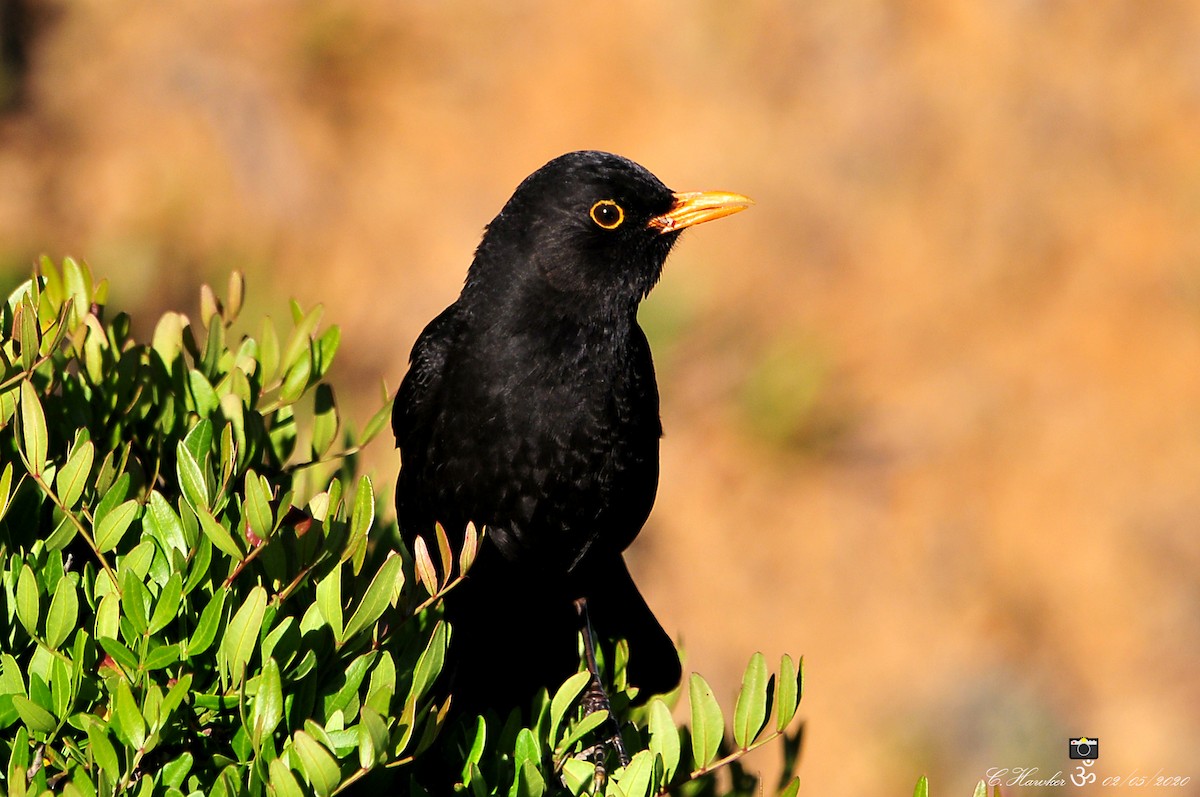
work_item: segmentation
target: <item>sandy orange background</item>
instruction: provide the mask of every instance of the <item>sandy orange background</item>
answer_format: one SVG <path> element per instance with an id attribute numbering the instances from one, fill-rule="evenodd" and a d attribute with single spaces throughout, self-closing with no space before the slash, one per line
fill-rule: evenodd
<path id="1" fill-rule="evenodd" d="M 1189 786 L 1154 793 L 1200 794 L 1200 39 L 1200 4 L 1082 0 L 568 3 L 364 2 L 147 2 L 2 0 L 8 63 L 0 85 L 0 288 L 15 286 L 37 254 L 77 255 L 114 281 L 112 303 L 133 311 L 145 330 L 163 308 L 195 312 L 198 285 L 244 268 L 251 286 L 249 314 L 286 315 L 285 298 L 321 303 L 344 337 L 334 379 L 346 411 L 362 423 L 383 378 L 394 390 L 416 333 L 455 296 L 481 230 L 523 176 L 556 154 L 581 147 L 611 149 L 642 162 L 675 189 L 735 189 L 759 200 L 752 212 L 689 233 L 643 313 L 658 359 L 666 433 L 659 504 L 630 556 L 650 601 L 730 708 L 740 672 L 752 651 L 806 655 L 804 794 L 906 794 L 923 771 L 939 795 L 966 795 L 991 766 L 1069 771 L 1067 736 L 1099 736 L 1098 774 L 1190 776 Z M 368 457 L 380 484 L 394 478 L 396 455 L 382 439 Z M 1068 787 L 1011 794 L 1083 793 Z"/>

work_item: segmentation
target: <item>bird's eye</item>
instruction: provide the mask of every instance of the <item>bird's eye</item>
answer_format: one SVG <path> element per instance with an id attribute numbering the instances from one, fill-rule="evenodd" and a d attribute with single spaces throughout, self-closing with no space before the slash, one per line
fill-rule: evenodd
<path id="1" fill-rule="evenodd" d="M 590 214 L 592 220 L 600 227 L 607 230 L 614 230 L 624 222 L 624 212 L 620 205 L 611 200 L 602 200 L 597 202 L 591 207 Z"/>

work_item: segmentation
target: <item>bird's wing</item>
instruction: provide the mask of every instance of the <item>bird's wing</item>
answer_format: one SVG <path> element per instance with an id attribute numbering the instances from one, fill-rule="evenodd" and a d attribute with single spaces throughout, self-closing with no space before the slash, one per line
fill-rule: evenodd
<path id="1" fill-rule="evenodd" d="M 403 457 L 410 454 L 416 437 L 429 426 L 428 415 L 437 405 L 448 354 L 457 338 L 462 325 L 462 310 L 456 302 L 448 307 L 426 326 L 414 345 L 410 357 L 410 367 L 402 382 L 393 405 L 392 428 Z"/>

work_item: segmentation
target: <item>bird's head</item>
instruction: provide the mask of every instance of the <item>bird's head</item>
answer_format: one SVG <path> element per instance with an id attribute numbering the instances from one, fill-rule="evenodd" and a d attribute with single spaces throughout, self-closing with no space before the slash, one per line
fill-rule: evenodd
<path id="1" fill-rule="evenodd" d="M 579 151 L 557 157 L 525 179 L 486 230 L 467 281 L 500 287 L 496 281 L 507 281 L 542 293 L 555 294 L 586 312 L 633 309 L 657 282 L 667 255 L 683 229 L 744 210 L 754 203 L 744 195 L 722 192 L 674 193 L 645 168 L 621 156 L 595 151 Z"/>

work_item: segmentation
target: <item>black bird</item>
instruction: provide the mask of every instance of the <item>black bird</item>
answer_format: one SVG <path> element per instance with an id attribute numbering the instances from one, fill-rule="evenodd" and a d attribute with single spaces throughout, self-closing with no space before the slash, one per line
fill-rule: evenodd
<path id="1" fill-rule="evenodd" d="M 432 548 L 434 522 L 442 522 L 452 540 L 460 540 L 468 521 L 486 531 L 475 564 L 463 583 L 449 593 L 444 611 L 454 633 L 447 667 L 457 710 L 471 712 L 525 705 L 539 686 L 554 688 L 578 669 L 579 598 L 600 638 L 629 640 L 628 678 L 642 696 L 671 690 L 681 678 L 677 651 L 634 584 L 621 554 L 641 530 L 654 502 L 659 474 L 659 398 L 650 349 L 636 318 L 637 306 L 659 279 L 666 257 L 684 228 L 743 210 L 753 202 L 742 195 L 720 192 L 674 193 L 642 166 L 613 154 L 582 150 L 557 157 L 525 179 L 485 231 L 459 298 L 427 326 L 416 342 L 393 409 L 393 427 L 402 456 L 395 503 L 402 535 L 409 547 L 420 534 Z"/>

